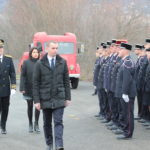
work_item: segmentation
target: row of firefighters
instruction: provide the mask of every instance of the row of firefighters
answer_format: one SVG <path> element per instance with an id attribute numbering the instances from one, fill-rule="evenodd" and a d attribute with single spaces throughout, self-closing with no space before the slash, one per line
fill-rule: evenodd
<path id="1" fill-rule="evenodd" d="M 116 139 L 130 139 L 133 137 L 134 125 L 134 120 L 136 119 L 144 125 L 146 129 L 150 129 L 150 39 L 145 39 L 145 45 L 138 44 L 134 46 L 129 44 L 126 40 L 112 40 L 111 42 L 101 43 L 99 47 L 97 47 L 96 55 L 97 57 L 95 64 L 94 71 L 93 83 L 95 88 L 93 95 L 97 94 L 99 102 L 99 113 L 94 116 L 102 122 L 106 124 L 107 128 L 111 130 L 118 135 Z M 138 109 L 138 113 L 137 117 L 134 117 L 134 103 L 136 97 L 137 99 Z M 133 59 L 134 53 L 137 55 L 136 61 Z"/>

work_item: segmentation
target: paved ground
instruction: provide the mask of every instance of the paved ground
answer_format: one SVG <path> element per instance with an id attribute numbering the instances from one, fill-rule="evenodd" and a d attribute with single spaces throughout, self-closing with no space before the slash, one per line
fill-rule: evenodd
<path id="1" fill-rule="evenodd" d="M 110 150 L 108 149 L 115 150 L 142 150 L 140 149 L 146 150 L 150 149 L 149 143 L 150 139 L 150 131 L 147 131 L 140 123 L 135 122 L 135 130 L 133 140 L 121 141 L 116 140 L 116 136 L 110 131 L 106 129 L 105 125 L 101 123 L 93 117 L 97 113 L 98 105 L 97 96 L 90 96 L 93 91 L 91 83 L 85 82 L 80 82 L 80 87 L 76 90 L 72 90 L 72 105 L 65 110 L 64 124 L 65 126 L 64 134 L 64 138 L 65 150 Z M 22 96 L 18 91 L 17 94 L 11 97 L 10 111 L 7 125 L 8 135 L 0 135 L 0 150 L 45 150 L 45 145 L 42 127 L 42 112 L 40 118 L 40 125 L 41 133 L 39 134 L 32 133 L 28 133 L 28 122 L 26 112 L 26 102 L 22 98 Z"/>

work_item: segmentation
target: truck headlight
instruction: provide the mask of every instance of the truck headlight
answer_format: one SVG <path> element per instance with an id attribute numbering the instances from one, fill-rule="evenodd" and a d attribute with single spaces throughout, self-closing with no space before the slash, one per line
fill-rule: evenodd
<path id="1" fill-rule="evenodd" d="M 74 70 L 74 66 L 72 64 L 70 67 L 70 70 Z"/>

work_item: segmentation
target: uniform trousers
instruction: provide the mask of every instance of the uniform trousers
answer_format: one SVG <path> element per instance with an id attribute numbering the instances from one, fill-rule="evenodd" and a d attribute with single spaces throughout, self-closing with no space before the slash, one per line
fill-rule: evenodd
<path id="1" fill-rule="evenodd" d="M 123 119 L 124 117 L 123 130 L 124 132 L 126 137 L 132 137 L 134 129 L 134 98 L 128 98 L 130 99 L 128 103 L 126 103 L 122 98 L 122 103 L 121 103 L 123 111 Z"/>
<path id="2" fill-rule="evenodd" d="M 6 129 L 6 123 L 8 115 L 9 109 L 10 100 L 10 96 L 5 96 L 7 97 L 0 97 L 1 109 L 1 127 L 2 129 Z"/>

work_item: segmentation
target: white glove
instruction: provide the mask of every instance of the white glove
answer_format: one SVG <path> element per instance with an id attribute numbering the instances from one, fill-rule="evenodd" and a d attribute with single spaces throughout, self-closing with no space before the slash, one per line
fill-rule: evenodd
<path id="1" fill-rule="evenodd" d="M 122 96 L 123 100 L 127 103 L 129 102 L 129 98 L 128 95 L 124 94 Z"/>
<path id="2" fill-rule="evenodd" d="M 11 89 L 11 95 L 10 93 L 11 96 L 15 94 L 16 94 L 16 90 L 15 89 Z"/>

